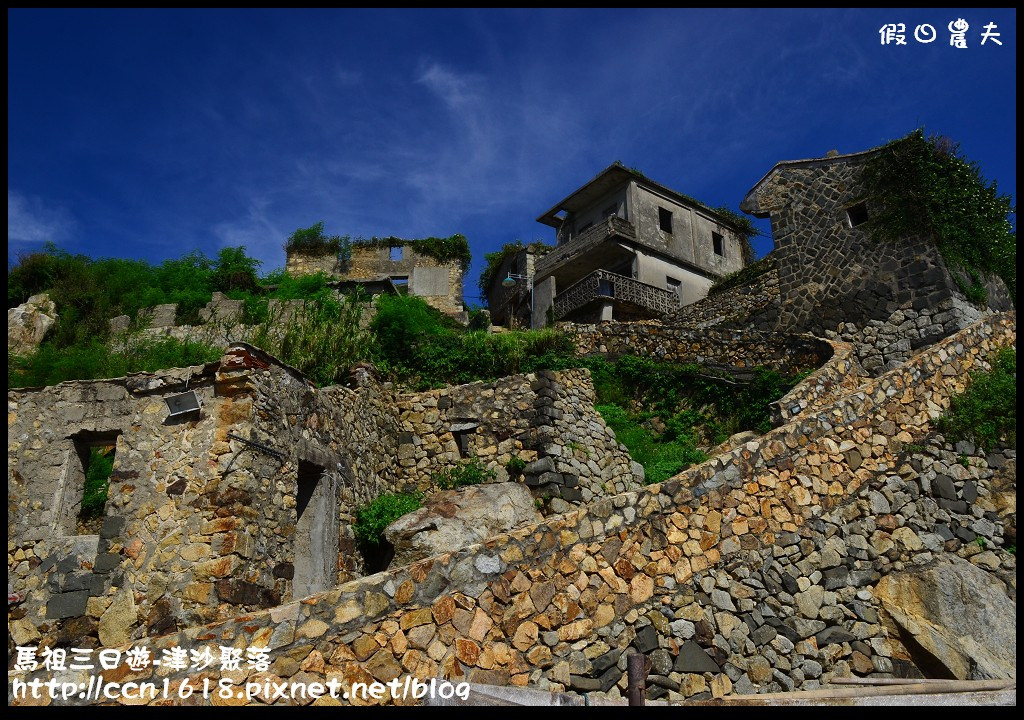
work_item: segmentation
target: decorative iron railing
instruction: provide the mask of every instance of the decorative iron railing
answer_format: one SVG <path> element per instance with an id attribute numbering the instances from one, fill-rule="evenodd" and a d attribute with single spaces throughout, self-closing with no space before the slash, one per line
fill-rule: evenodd
<path id="1" fill-rule="evenodd" d="M 591 273 L 556 295 L 553 302 L 553 311 L 556 319 L 560 319 L 590 302 L 599 298 L 613 299 L 646 309 L 657 315 L 666 314 L 675 310 L 680 306 L 680 299 L 676 293 L 604 270 L 598 270 Z"/>
<path id="2" fill-rule="evenodd" d="M 591 250 L 611 237 L 618 236 L 636 240 L 636 234 L 634 226 L 629 222 L 616 216 L 610 216 L 605 220 L 588 229 L 576 237 L 558 246 L 548 253 L 536 260 L 535 270 L 537 277 L 542 277 L 563 263 Z"/>

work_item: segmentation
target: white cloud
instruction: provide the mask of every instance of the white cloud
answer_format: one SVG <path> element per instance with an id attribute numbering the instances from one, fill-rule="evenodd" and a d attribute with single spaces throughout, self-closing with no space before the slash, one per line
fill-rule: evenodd
<path id="1" fill-rule="evenodd" d="M 363 73 L 359 71 L 342 68 L 335 69 L 335 80 L 340 86 L 347 87 L 355 86 L 361 83 L 363 78 Z"/>
<path id="2" fill-rule="evenodd" d="M 52 205 L 37 197 L 25 195 L 17 191 L 8 189 L 8 245 L 30 245 L 51 242 L 58 243 L 68 238 L 75 225 L 73 218 L 63 207 Z"/>
<path id="3" fill-rule="evenodd" d="M 212 227 L 212 232 L 218 239 L 220 248 L 228 247 L 245 246 L 248 255 L 263 262 L 262 271 L 267 271 L 283 265 L 283 245 L 286 234 L 268 218 L 267 212 L 270 202 L 264 198 L 251 198 L 245 216 L 234 220 L 221 222 Z"/>

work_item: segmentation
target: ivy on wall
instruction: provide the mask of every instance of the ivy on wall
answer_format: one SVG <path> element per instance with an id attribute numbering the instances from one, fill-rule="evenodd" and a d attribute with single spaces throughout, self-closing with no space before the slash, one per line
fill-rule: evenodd
<path id="1" fill-rule="evenodd" d="M 478 287 L 481 299 L 486 300 L 496 273 L 503 264 L 521 251 L 529 248 L 533 250 L 536 255 L 545 254 L 554 248 L 541 242 L 535 242 L 527 245 L 518 240 L 514 243 L 508 243 L 504 245 L 497 251 L 485 254 L 485 266 L 478 280 Z"/>
<path id="2" fill-rule="evenodd" d="M 359 238 L 352 240 L 352 247 L 368 247 L 379 248 L 403 246 L 409 247 L 416 253 L 430 257 L 441 263 L 458 262 L 463 272 L 467 270 L 472 260 L 472 256 L 467 239 L 462 235 L 457 233 L 449 237 L 431 237 L 420 239 L 404 239 L 393 236 L 383 237 Z"/>
<path id="3" fill-rule="evenodd" d="M 999 193 L 996 184 L 983 178 L 978 165 L 962 156 L 959 145 L 942 136 L 927 137 L 920 129 L 881 148 L 865 165 L 864 181 L 870 196 L 879 199 L 879 208 L 865 226 L 877 240 L 893 240 L 916 235 L 930 235 L 969 300 L 981 303 L 988 299 L 980 273 L 995 273 L 1005 282 L 1015 303 L 1016 257 L 1015 212 L 1011 196 Z M 958 277 L 963 272 L 969 281 Z"/>

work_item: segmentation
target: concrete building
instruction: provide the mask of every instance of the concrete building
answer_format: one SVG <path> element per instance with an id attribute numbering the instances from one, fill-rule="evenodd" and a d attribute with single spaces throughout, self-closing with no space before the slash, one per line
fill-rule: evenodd
<path id="1" fill-rule="evenodd" d="M 656 318 L 705 297 L 715 279 L 744 267 L 744 239 L 740 231 L 727 217 L 616 162 L 547 211 L 537 221 L 556 229 L 557 247 L 536 261 L 533 282 L 533 325 L 538 328 L 554 320 L 596 321 Z"/>

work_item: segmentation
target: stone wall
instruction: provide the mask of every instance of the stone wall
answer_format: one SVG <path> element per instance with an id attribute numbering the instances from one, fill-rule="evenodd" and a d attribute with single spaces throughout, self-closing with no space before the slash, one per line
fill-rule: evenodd
<path id="1" fill-rule="evenodd" d="M 597 501 L 540 524 L 408 567 L 368 577 L 302 601 L 206 627 L 144 641 L 150 649 L 218 645 L 271 647 L 272 664 L 268 674 L 242 670 L 231 677 L 234 681 L 288 678 L 299 683 L 337 679 L 347 691 L 353 682 L 387 681 L 400 676 L 467 678 L 472 682 L 620 693 L 626 656 L 633 648 L 651 658 L 654 694 L 696 698 L 742 692 L 813 688 L 839 675 L 909 671 L 910 654 L 880 610 L 872 585 L 887 573 L 932 561 L 939 553 L 953 551 L 994 572 L 1016 570 L 1012 554 L 983 551 L 957 532 L 965 528 L 999 548 L 1005 531 L 989 466 L 1001 463 L 981 456 L 954 464 L 938 439 L 922 449 L 933 460 L 926 470 L 919 443 L 951 397 L 996 348 L 1015 344 L 1015 314 L 993 316 L 934 346 L 834 403 L 659 485 Z M 200 673 L 159 671 L 176 688 L 185 678 L 197 683 Z M 130 677 L 141 680 L 154 674 L 149 667 Z"/>
<path id="2" fill-rule="evenodd" d="M 9 390 L 9 577 L 12 591 L 21 595 L 19 637 L 72 638 L 97 634 L 103 643 L 117 645 L 134 636 L 204 623 L 249 609 L 276 605 L 293 594 L 299 472 L 304 462 L 324 474 L 319 480 L 334 489 L 330 506 L 338 536 L 337 551 L 323 561 L 332 572 L 319 584 L 322 589 L 362 573 L 361 559 L 355 551 L 350 528 L 352 508 L 394 488 L 398 425 L 391 397 L 379 387 L 316 389 L 298 373 L 249 346 L 232 347 L 218 364 L 103 381 L 69 382 L 37 390 Z M 114 445 L 116 457 L 99 534 L 76 523 L 89 445 Z M 170 418 L 165 398 L 183 392 L 186 382 L 202 403 L 200 411 Z"/>
<path id="3" fill-rule="evenodd" d="M 166 304 L 140 310 L 138 320 L 135 324 L 128 315 L 115 316 L 108 323 L 111 336 L 117 337 L 132 330 L 133 325 L 138 326 L 144 337 L 172 337 L 179 340 L 199 341 L 218 346 L 226 346 L 234 342 L 250 342 L 261 325 L 243 325 L 243 301 L 231 299 L 219 292 L 214 292 L 211 301 L 199 310 L 200 323 L 196 325 L 177 325 L 177 304 Z M 306 300 L 292 300 L 267 299 L 267 316 L 270 332 L 279 332 L 301 319 Z M 361 302 L 359 325 L 363 329 L 368 328 L 376 313 L 375 294 L 369 301 Z M 345 294 L 336 288 L 333 294 L 338 301 L 346 300 Z"/>
<path id="4" fill-rule="evenodd" d="M 514 457 L 529 463 L 522 478 L 536 497 L 558 498 L 574 503 L 634 489 L 643 481 L 643 467 L 633 462 L 594 408 L 595 394 L 588 369 L 575 369 L 558 372 L 542 371 L 532 374 L 511 376 L 490 384 L 481 382 L 399 397 L 398 404 L 404 429 L 402 442 L 397 451 L 403 477 L 421 489 L 429 488 L 432 476 L 442 469 L 456 465 L 473 456 L 495 471 L 499 481 L 508 479 L 505 466 Z"/>
<path id="5" fill-rule="evenodd" d="M 964 298 L 931 237 L 913 237 L 879 243 L 871 237 L 871 217 L 878 212 L 877 199 L 868 197 L 861 179 L 864 166 L 874 151 L 841 156 L 779 163 L 748 194 L 740 208 L 759 217 L 771 217 L 777 266 L 779 302 L 750 317 L 747 322 L 756 327 L 768 325 L 785 332 L 808 332 L 820 336 L 844 326 L 838 336 L 855 345 L 864 369 L 875 376 L 907 360 L 913 351 L 928 345 L 972 323 L 989 312 L 1013 309 L 1006 288 L 998 278 L 985 278 L 991 289 L 987 308 L 973 306 Z M 866 214 L 867 222 L 853 221 L 847 211 L 860 206 Z"/>
<path id="6" fill-rule="evenodd" d="M 462 301 L 464 272 L 458 262 L 441 262 L 430 256 L 416 252 L 413 245 L 396 243 L 395 248 L 400 248 L 400 256 L 392 260 L 391 247 L 356 243 L 351 246 L 350 259 L 344 263 L 340 263 L 335 255 L 313 256 L 297 251 L 287 251 L 286 271 L 294 276 L 323 272 L 340 280 L 372 280 L 389 277 L 397 281 L 407 282 L 410 294 L 420 296 L 429 304 L 445 313 L 458 314 L 465 312 Z"/>
<path id="7" fill-rule="evenodd" d="M 700 329 L 718 326 L 737 329 L 746 329 L 762 331 L 771 331 L 775 329 L 774 324 L 768 322 L 766 309 L 777 306 L 779 301 L 778 271 L 774 269 L 756 278 L 752 282 L 720 292 L 711 293 L 705 298 L 694 303 L 683 307 L 664 321 L 668 324 L 689 326 Z"/>
<path id="8" fill-rule="evenodd" d="M 835 352 L 829 342 L 807 335 L 789 335 L 751 331 L 712 329 L 698 329 L 688 326 L 648 321 L 639 323 L 608 322 L 591 325 L 558 324 L 573 338 L 579 352 L 585 355 L 600 354 L 615 357 L 627 354 L 645 356 L 676 363 L 693 363 L 740 372 L 758 367 L 768 367 L 784 374 L 791 374 L 822 366 Z"/>

